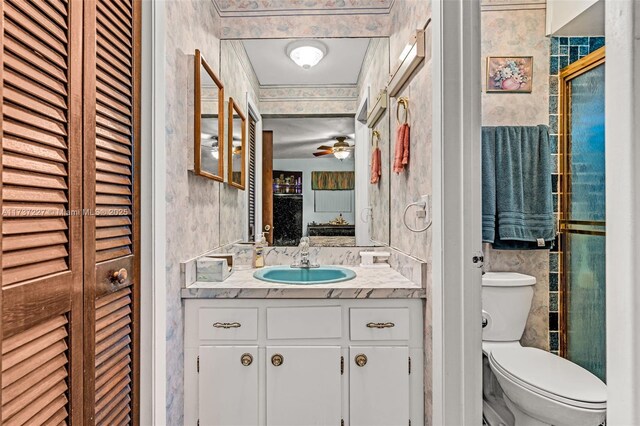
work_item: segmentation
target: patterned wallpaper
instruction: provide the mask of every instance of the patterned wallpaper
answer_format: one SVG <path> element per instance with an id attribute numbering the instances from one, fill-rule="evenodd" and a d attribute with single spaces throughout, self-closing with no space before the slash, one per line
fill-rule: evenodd
<path id="1" fill-rule="evenodd" d="M 485 83 L 486 56 L 533 56 L 533 85 L 531 93 L 482 93 L 482 124 L 486 126 L 547 124 L 549 120 L 548 112 L 549 104 L 549 40 L 545 35 L 545 9 L 505 10 L 491 8 L 482 10 L 482 27 L 483 87 Z M 485 271 L 510 271 L 519 272 L 535 276 L 537 281 L 534 290 L 533 302 L 522 340 L 523 345 L 549 350 L 549 250 L 532 250 L 528 251 L 514 250 L 493 250 L 489 245 L 485 245 Z M 557 162 L 555 155 L 552 161 Z"/>
<path id="2" fill-rule="evenodd" d="M 213 0 L 216 7 L 221 16 L 239 15 L 250 15 L 279 14 L 294 13 L 299 15 L 306 14 L 320 14 L 361 13 L 388 13 L 395 0 L 259 0 Z"/>
<path id="3" fill-rule="evenodd" d="M 280 85 L 278 86 L 261 86 L 259 94 L 262 115 L 294 115 L 299 114 L 303 115 L 316 114 L 356 114 L 358 90 L 356 85 L 342 86 L 286 86 Z"/>

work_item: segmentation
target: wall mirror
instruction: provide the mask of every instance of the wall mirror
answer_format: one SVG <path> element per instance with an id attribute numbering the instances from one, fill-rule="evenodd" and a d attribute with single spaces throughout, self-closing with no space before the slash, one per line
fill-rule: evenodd
<path id="1" fill-rule="evenodd" d="M 381 136 L 376 146 L 382 151 L 382 168 L 379 182 L 371 185 L 372 128 L 367 127 L 368 106 L 385 86 L 390 72 L 389 38 L 375 38 L 263 39 L 221 40 L 221 74 L 227 83 L 226 92 L 247 111 L 245 97 L 258 100 L 262 131 L 256 139 L 248 125 L 246 146 L 246 177 L 240 173 L 239 163 L 228 162 L 228 182 L 246 182 L 247 198 L 256 202 L 247 206 L 249 222 L 254 225 L 255 236 L 266 230 L 270 246 L 297 246 L 302 237 L 309 237 L 313 246 L 370 246 L 390 244 L 390 159 L 389 112 L 384 112 L 375 125 Z M 243 138 L 237 119 L 233 124 L 234 149 L 238 149 Z M 236 199 L 235 191 L 222 191 L 222 205 L 232 205 Z M 251 161 L 254 144 L 257 150 L 255 161 Z"/>
<path id="2" fill-rule="evenodd" d="M 223 181 L 224 159 L 224 145 L 221 141 L 224 134 L 224 89 L 223 84 L 198 50 L 196 50 L 194 64 L 194 163 L 194 170 L 195 174 L 219 181 Z"/>
<path id="3" fill-rule="evenodd" d="M 239 106 L 232 98 L 229 98 L 228 109 L 228 140 L 227 144 L 228 160 L 228 184 L 236 188 L 243 190 L 245 189 L 246 129 L 246 118 Z"/>

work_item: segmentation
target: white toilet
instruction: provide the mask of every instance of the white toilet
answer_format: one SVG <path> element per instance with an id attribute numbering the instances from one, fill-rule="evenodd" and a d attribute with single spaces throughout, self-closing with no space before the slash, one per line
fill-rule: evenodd
<path id="1" fill-rule="evenodd" d="M 523 347 L 518 343 L 524 331 L 532 300 L 535 278 L 524 274 L 501 272 L 489 272 L 483 275 L 482 301 L 483 305 L 483 351 L 487 358 L 490 368 L 502 389 L 504 401 L 515 419 L 515 426 L 540 426 L 544 425 L 565 426 L 597 426 L 604 421 L 606 413 L 606 385 L 597 377 L 583 368 L 563 358 L 539 349 Z"/>

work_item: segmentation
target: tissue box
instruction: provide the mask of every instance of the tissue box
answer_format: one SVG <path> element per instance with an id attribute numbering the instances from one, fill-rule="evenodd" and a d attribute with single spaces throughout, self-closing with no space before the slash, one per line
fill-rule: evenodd
<path id="1" fill-rule="evenodd" d="M 233 263 L 233 255 L 214 255 L 212 256 L 204 256 L 196 260 L 196 280 L 203 282 L 222 282 L 231 274 Z"/>

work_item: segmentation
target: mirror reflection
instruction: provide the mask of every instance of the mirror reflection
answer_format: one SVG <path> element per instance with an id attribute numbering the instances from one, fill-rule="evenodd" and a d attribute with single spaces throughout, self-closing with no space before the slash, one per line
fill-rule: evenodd
<path id="1" fill-rule="evenodd" d="M 238 105 L 234 102 L 233 98 L 229 98 L 229 108 L 228 115 L 229 119 L 228 144 L 228 180 L 230 185 L 243 190 L 245 189 L 245 156 L 246 134 L 246 120 L 245 116 Z"/>
<path id="2" fill-rule="evenodd" d="M 227 144 L 227 149 L 238 154 L 227 161 L 229 184 L 247 187 L 247 240 L 255 241 L 265 232 L 270 246 L 298 246 L 302 237 L 309 237 L 312 246 L 364 246 L 388 244 L 390 231 L 389 214 L 389 168 L 384 166 L 379 180 L 371 184 L 372 130 L 380 134 L 378 146 L 386 164 L 389 157 L 389 113 L 382 114 L 372 128 L 367 123 L 369 109 L 389 78 L 389 38 L 320 38 L 316 39 L 266 39 L 222 40 L 221 67 L 223 78 L 246 77 L 252 84 L 231 84 L 228 93 L 236 99 L 256 99 L 256 109 L 243 102 L 242 106 L 250 115 L 259 114 L 260 129 L 248 130 L 247 141 L 240 130 L 241 116 L 237 115 L 227 122 L 234 141 Z M 229 205 L 236 202 L 234 194 L 223 192 L 221 202 Z M 245 65 L 241 67 L 232 65 L 234 55 Z"/>
<path id="3" fill-rule="evenodd" d="M 224 148 L 220 141 L 223 130 L 223 109 L 224 89 L 221 82 L 202 56 L 196 49 L 195 62 L 195 130 L 194 134 L 195 140 L 195 173 L 219 181 L 223 180 Z"/>

